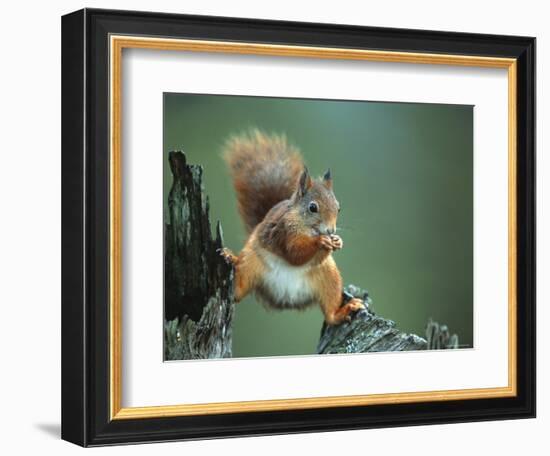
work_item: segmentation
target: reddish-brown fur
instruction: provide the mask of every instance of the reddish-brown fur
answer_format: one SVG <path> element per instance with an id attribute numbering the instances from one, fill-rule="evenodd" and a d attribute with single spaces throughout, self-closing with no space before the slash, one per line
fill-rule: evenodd
<path id="1" fill-rule="evenodd" d="M 284 135 L 267 135 L 256 129 L 246 133 L 229 138 L 224 147 L 224 157 L 229 167 L 237 194 L 239 211 L 245 224 L 246 229 L 250 233 L 256 225 L 262 221 L 271 208 L 279 202 L 288 198 L 293 194 L 298 179 L 303 169 L 303 163 L 298 150 L 288 142 Z"/>
<path id="2" fill-rule="evenodd" d="M 227 260 L 235 265 L 235 299 L 240 302 L 251 291 L 257 291 L 268 305 L 275 307 L 288 306 L 287 302 L 278 303 L 273 293 L 265 292 L 266 288 L 284 285 L 279 283 L 266 283 L 273 255 L 282 260 L 282 267 L 286 272 L 296 270 L 306 281 L 311 297 L 291 304 L 297 308 L 303 307 L 314 301 L 319 303 L 328 324 L 338 324 L 349 319 L 351 313 L 363 307 L 362 302 L 356 298 L 342 306 L 342 279 L 331 253 L 343 247 L 342 239 L 334 234 L 339 207 L 333 192 L 330 171 L 319 181 L 312 180 L 304 167 L 297 149 L 289 145 L 283 136 L 269 136 L 255 130 L 247 134 L 234 137 L 227 143 L 225 157 L 230 167 L 238 197 L 239 209 L 250 235 L 239 255 L 235 255 L 225 248 L 222 253 Z M 309 209 L 313 202 L 317 207 L 316 212 Z"/>

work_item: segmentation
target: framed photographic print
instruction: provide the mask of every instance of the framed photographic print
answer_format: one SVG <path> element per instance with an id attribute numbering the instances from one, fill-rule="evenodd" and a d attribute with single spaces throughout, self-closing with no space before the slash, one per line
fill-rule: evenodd
<path id="1" fill-rule="evenodd" d="M 62 377 L 62 438 L 82 446 L 530 417 L 535 416 L 535 38 L 86 9 L 62 17 L 62 165 L 63 192 Z"/>

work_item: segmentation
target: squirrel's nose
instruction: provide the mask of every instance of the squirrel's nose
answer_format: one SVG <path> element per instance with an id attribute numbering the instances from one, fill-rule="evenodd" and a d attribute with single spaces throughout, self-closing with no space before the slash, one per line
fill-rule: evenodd
<path id="1" fill-rule="evenodd" d="M 331 235 L 335 234 L 335 228 L 327 228 L 326 233 L 327 235 Z"/>

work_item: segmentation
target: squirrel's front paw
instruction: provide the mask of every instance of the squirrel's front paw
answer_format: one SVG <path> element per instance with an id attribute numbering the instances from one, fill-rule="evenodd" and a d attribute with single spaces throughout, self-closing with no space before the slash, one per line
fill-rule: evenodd
<path id="1" fill-rule="evenodd" d="M 334 249 L 333 242 L 330 236 L 326 235 L 321 235 L 319 238 L 319 244 L 321 248 L 329 251 L 333 251 Z"/>
<path id="2" fill-rule="evenodd" d="M 330 237 L 332 244 L 332 246 L 334 250 L 338 250 L 343 248 L 343 241 L 340 236 L 332 234 Z"/>

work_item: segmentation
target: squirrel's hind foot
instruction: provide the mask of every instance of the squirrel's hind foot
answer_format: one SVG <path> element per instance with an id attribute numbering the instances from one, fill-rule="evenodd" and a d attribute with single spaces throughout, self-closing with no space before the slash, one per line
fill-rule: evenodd
<path id="1" fill-rule="evenodd" d="M 331 315 L 326 318 L 327 323 L 331 325 L 338 325 L 344 322 L 351 322 L 352 318 L 352 314 L 356 312 L 365 308 L 363 301 L 357 298 L 353 298 L 342 306 Z"/>
<path id="2" fill-rule="evenodd" d="M 345 320 L 349 322 L 351 321 L 351 314 L 363 309 L 365 309 L 365 305 L 364 305 L 363 301 L 357 298 L 352 298 L 349 302 L 344 305 L 343 308 L 347 308 L 346 313 Z"/>
<path id="3" fill-rule="evenodd" d="M 230 249 L 224 247 L 224 248 L 217 249 L 217 253 L 219 253 L 221 257 L 225 260 L 226 263 L 231 265 L 235 265 L 238 258 Z"/>

